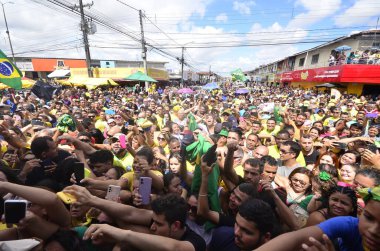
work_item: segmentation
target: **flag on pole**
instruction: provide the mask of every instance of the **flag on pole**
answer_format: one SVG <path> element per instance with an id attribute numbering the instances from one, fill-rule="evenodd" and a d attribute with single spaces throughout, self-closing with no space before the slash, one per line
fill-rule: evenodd
<path id="1" fill-rule="evenodd" d="M 0 50 L 0 82 L 1 82 L 10 87 L 16 89 L 22 89 L 22 83 L 21 78 L 22 80 L 22 74 L 20 70 L 10 61 L 4 53 Z"/>

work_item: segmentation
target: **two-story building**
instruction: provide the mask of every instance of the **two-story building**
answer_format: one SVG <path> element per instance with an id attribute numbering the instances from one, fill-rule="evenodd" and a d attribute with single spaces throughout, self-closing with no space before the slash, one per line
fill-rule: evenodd
<path id="1" fill-rule="evenodd" d="M 349 93 L 360 95 L 373 94 L 373 95 L 380 94 L 380 30 L 370 30 L 339 38 L 316 47 L 297 53 L 286 58 L 269 64 L 263 65 L 249 72 L 253 81 L 265 83 L 276 83 L 309 89 L 314 88 L 321 84 L 326 83 L 336 84 Z"/>

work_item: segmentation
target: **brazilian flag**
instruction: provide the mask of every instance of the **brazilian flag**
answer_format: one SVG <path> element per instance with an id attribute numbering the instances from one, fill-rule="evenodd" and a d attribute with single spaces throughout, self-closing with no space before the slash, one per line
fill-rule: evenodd
<path id="1" fill-rule="evenodd" d="M 188 126 L 191 131 L 193 131 L 197 129 L 198 127 L 198 125 L 194 116 L 192 113 L 189 113 L 188 116 Z"/>
<path id="2" fill-rule="evenodd" d="M 207 151 L 211 150 L 215 152 L 217 146 L 213 146 L 208 142 L 205 139 L 200 133 L 198 136 L 198 141 L 195 142 L 186 147 L 187 158 L 190 162 L 195 163 L 195 168 L 193 176 L 192 185 L 191 189 L 192 193 L 199 193 L 201 182 L 202 177 L 201 164 L 201 158 Z M 214 211 L 220 212 L 221 208 L 219 198 L 218 187 L 220 174 L 219 167 L 215 166 L 209 176 L 208 181 L 208 197 L 210 209 Z M 206 222 L 205 229 L 209 230 L 215 226 L 210 222 Z"/>
<path id="3" fill-rule="evenodd" d="M 22 80 L 21 82 L 22 75 L 21 71 L 10 61 L 4 53 L 0 50 L 0 82 L 1 82 L 10 87 L 18 90 L 22 88 Z"/>

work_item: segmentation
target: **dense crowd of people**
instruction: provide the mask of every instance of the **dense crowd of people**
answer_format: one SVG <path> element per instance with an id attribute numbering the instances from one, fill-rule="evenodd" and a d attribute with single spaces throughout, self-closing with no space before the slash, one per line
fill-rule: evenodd
<path id="1" fill-rule="evenodd" d="M 348 53 L 344 51 L 332 51 L 328 60 L 329 66 L 337 65 L 352 64 L 368 64 L 372 65 L 376 64 L 380 64 L 380 49 L 378 48 L 373 48 L 370 50 L 366 50 L 362 51 L 356 50 L 357 51 L 352 51 Z"/>
<path id="2" fill-rule="evenodd" d="M 28 202 L 26 216 L 17 222 L 0 224 L 0 245 L 17 245 L 17 241 L 38 240 L 35 245 L 24 245 L 24 250 L 149 250 L 213 251 L 256 250 L 310 250 L 373 251 L 380 250 L 380 120 L 379 116 L 380 100 L 376 97 L 343 94 L 339 97 L 328 92 L 255 84 L 247 94 L 237 95 L 232 85 L 211 91 L 199 90 L 190 95 L 180 94 L 171 86 L 147 93 L 140 89 L 129 90 L 119 87 L 90 90 L 73 88 L 63 89 L 49 101 L 39 99 L 27 90 L 3 93 L 0 108 L 0 147 L 1 151 L 0 172 L 1 213 L 7 218 L 3 205 L 9 200 L 24 200 Z"/>

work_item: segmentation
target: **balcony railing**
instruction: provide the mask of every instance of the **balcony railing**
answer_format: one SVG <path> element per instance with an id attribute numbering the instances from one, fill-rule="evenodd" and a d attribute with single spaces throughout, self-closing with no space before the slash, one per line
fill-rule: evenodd
<path id="1" fill-rule="evenodd" d="M 333 60 L 335 61 L 326 61 L 315 64 L 310 64 L 306 66 L 301 66 L 295 67 L 292 69 L 288 67 L 286 67 L 282 69 L 277 69 L 277 71 L 274 71 L 269 69 L 267 70 L 264 68 L 256 72 L 256 74 L 261 74 L 272 73 L 277 74 L 285 72 L 293 71 L 297 70 L 310 69 L 326 67 L 333 66 L 350 64 L 351 65 L 380 65 L 380 58 L 375 58 L 363 59 L 357 58 L 359 59 L 354 59 L 350 61 L 344 60 L 346 61 Z"/>

